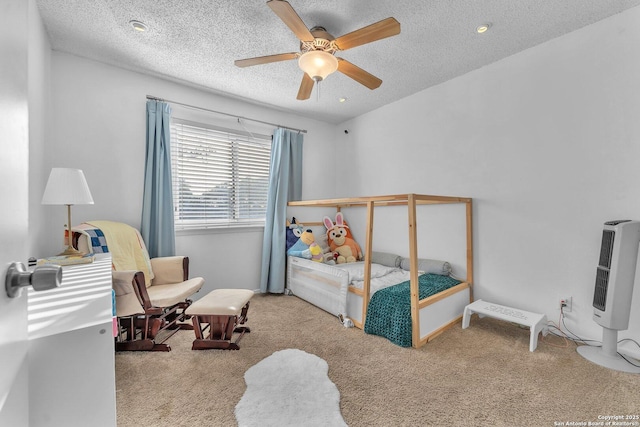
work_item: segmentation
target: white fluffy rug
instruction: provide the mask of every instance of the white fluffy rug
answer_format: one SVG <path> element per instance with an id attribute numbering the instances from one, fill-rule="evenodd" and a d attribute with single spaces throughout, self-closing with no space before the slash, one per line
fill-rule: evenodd
<path id="1" fill-rule="evenodd" d="M 325 427 L 346 426 L 339 407 L 340 394 L 336 386 L 328 377 L 328 365 L 324 360 L 316 356 L 297 349 L 288 349 L 275 352 L 247 370 L 244 376 L 248 388 L 234 410 L 239 427 L 292 426 L 320 426 Z"/>

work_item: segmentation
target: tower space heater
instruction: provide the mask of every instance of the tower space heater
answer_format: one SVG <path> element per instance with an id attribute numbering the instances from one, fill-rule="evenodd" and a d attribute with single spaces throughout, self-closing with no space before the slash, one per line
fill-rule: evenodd
<path id="1" fill-rule="evenodd" d="M 599 261 L 597 269 L 593 305 L 594 310 L 593 317 L 594 321 L 603 327 L 603 334 L 602 347 L 582 346 L 577 348 L 578 353 L 588 360 L 599 365 L 612 369 L 625 372 L 640 373 L 640 368 L 634 366 L 625 360 L 617 351 L 618 331 L 628 329 L 629 321 L 640 239 L 640 221 L 620 220 L 606 222 L 604 226 Z"/>

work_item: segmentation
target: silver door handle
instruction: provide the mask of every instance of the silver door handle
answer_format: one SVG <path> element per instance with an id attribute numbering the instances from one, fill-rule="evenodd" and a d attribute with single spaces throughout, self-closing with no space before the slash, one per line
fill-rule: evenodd
<path id="1" fill-rule="evenodd" d="M 62 276 L 63 272 L 62 267 L 58 265 L 46 264 L 35 268 L 32 272 L 27 270 L 23 263 L 13 262 L 7 270 L 5 281 L 6 294 L 11 298 L 19 297 L 21 293 L 21 288 L 31 285 L 35 291 L 41 291 L 53 289 L 59 287 L 62 281 Z"/>

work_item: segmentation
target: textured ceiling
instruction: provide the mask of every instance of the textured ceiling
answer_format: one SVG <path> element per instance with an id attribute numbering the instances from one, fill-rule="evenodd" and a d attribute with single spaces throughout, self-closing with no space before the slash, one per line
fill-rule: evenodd
<path id="1" fill-rule="evenodd" d="M 189 83 L 220 94 L 243 99 L 332 123 L 339 123 L 518 52 L 640 4 L 640 0 L 450 0 L 417 1 L 397 0 L 325 0 L 321 2 L 294 0 L 288 1 L 308 27 L 324 26 L 335 38 L 388 17 L 395 17 L 401 24 L 400 35 L 339 52 L 340 56 L 383 80 L 379 89 L 370 90 L 342 74 L 334 73 L 320 84 L 319 98 L 315 87 L 309 100 L 299 102 L 296 97 L 303 74 L 294 60 L 241 68 L 234 66 L 235 59 L 299 51 L 299 42 L 292 32 L 262 0 L 36 0 L 54 50 L 66 52 L 128 69 Z M 143 33 L 132 30 L 129 20 L 142 20 L 150 29 Z M 491 23 L 490 30 L 481 36 L 474 31 L 481 23 Z M 337 102 L 340 97 L 348 98 L 345 103 Z"/>

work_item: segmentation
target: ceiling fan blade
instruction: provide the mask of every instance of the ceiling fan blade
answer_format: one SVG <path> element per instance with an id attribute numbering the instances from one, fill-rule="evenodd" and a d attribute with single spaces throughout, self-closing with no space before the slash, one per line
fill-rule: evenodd
<path id="1" fill-rule="evenodd" d="M 345 60 L 341 58 L 337 58 L 338 60 L 338 71 L 355 80 L 356 81 L 372 90 L 378 88 L 382 84 L 382 80 L 378 78 L 364 70 Z"/>
<path id="2" fill-rule="evenodd" d="M 309 74 L 304 73 L 297 97 L 298 100 L 304 100 L 309 99 L 315 82 L 312 78 L 307 75 Z"/>
<path id="3" fill-rule="evenodd" d="M 277 0 L 269 0 L 267 4 L 278 17 L 290 28 L 299 40 L 303 41 L 312 42 L 314 37 L 302 20 L 292 7 L 287 1 Z"/>
<path id="4" fill-rule="evenodd" d="M 395 18 L 391 17 L 336 38 L 334 41 L 340 50 L 344 50 L 348 49 L 395 35 L 400 34 L 400 24 Z"/>
<path id="5" fill-rule="evenodd" d="M 245 67 L 263 64 L 294 59 L 295 59 L 300 55 L 297 53 L 284 53 L 282 54 L 278 54 L 251 58 L 239 60 L 234 61 L 234 64 L 239 67 Z"/>

